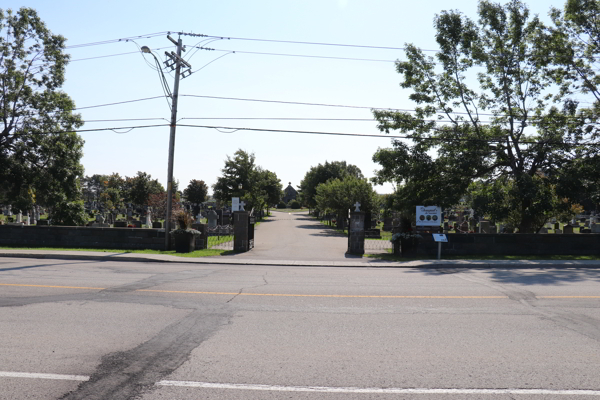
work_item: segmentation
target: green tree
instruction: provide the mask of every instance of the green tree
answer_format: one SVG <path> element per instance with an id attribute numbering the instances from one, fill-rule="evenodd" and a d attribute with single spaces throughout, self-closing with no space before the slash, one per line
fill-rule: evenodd
<path id="1" fill-rule="evenodd" d="M 342 179 L 347 176 L 352 176 L 358 178 L 363 178 L 362 172 L 356 165 L 348 164 L 344 161 L 339 161 L 327 162 L 327 161 L 323 164 L 319 164 L 315 167 L 311 167 L 309 171 L 305 175 L 303 179 L 300 183 L 300 192 L 303 203 L 310 208 L 315 208 L 317 204 L 316 200 L 317 188 L 320 183 L 325 183 L 331 179 Z"/>
<path id="2" fill-rule="evenodd" d="M 143 206 L 147 206 L 151 194 L 161 194 L 165 192 L 164 188 L 157 179 L 152 179 L 150 174 L 144 172 L 138 171 L 137 175 L 134 178 L 126 177 L 126 185 L 128 188 L 128 196 L 129 201 L 136 205 Z"/>
<path id="3" fill-rule="evenodd" d="M 36 203 L 52 207 L 62 204 L 66 210 L 66 204 L 77 200 L 80 195 L 79 181 L 84 171 L 80 161 L 82 156 L 83 140 L 72 131 L 83 125 L 80 116 L 71 111 L 76 107 L 70 97 L 60 90 L 63 83 L 65 70 L 69 57 L 65 52 L 65 38 L 51 33 L 33 9 L 23 7 L 16 14 L 11 10 L 0 10 L 0 193 L 3 197 L 0 201 L 12 204 L 15 208 L 24 210 Z"/>
<path id="4" fill-rule="evenodd" d="M 347 175 L 342 179 L 337 178 L 328 180 L 326 183 L 322 183 L 317 186 L 316 204 L 319 209 L 328 212 L 335 212 L 341 215 L 346 213 L 350 209 L 354 210 L 354 205 L 357 201 L 361 204 L 360 211 L 370 212 L 377 211 L 379 206 L 379 197 L 373 189 L 371 184 L 364 178 Z"/>
<path id="5" fill-rule="evenodd" d="M 574 129 L 576 133 L 586 140 L 597 143 L 600 128 L 600 0 L 567 0 L 563 11 L 552 7 L 550 15 L 555 25 L 547 29 L 547 36 L 543 42 L 544 48 L 557 64 L 552 70 L 555 82 L 561 86 L 561 93 L 574 98 L 573 104 L 579 106 Z M 600 157 L 597 146 L 587 145 L 577 147 L 577 155 L 574 161 L 563 169 L 558 176 L 557 190 L 559 197 L 567 198 L 585 205 L 588 209 L 600 207 Z M 581 98 L 582 94 L 587 102 L 576 103 L 577 97 Z"/>
<path id="6" fill-rule="evenodd" d="M 251 187 L 251 176 L 255 169 L 255 155 L 239 149 L 234 153 L 234 158 L 227 157 L 224 168 L 222 170 L 222 175 L 213 186 L 213 197 L 222 203 L 226 204 L 231 201 L 231 197 L 238 197 L 242 198 Z"/>
<path id="7" fill-rule="evenodd" d="M 192 179 L 186 189 L 184 189 L 183 194 L 184 199 L 189 202 L 199 204 L 204 202 L 207 200 L 208 192 L 208 187 L 203 180 Z"/>
<path id="8" fill-rule="evenodd" d="M 247 210 L 261 210 L 266 206 L 276 204 L 279 200 L 282 190 L 282 185 L 276 174 L 257 166 L 255 162 L 255 155 L 239 149 L 234 153 L 234 158 L 227 157 L 224 168 L 222 170 L 222 175 L 213 186 L 213 197 L 223 204 L 230 202 L 232 197 L 238 197 L 245 202 Z"/>
<path id="9" fill-rule="evenodd" d="M 536 185 L 550 185 L 560 170 L 577 158 L 577 150 L 590 139 L 579 134 L 584 122 L 577 118 L 577 104 L 566 100 L 560 108 L 557 103 L 565 97 L 546 95 L 557 88 L 552 59 L 543 47 L 546 29 L 536 16 L 531 19 L 528 8 L 520 0 L 512 0 L 503 5 L 481 0 L 478 7 L 479 21 L 475 23 L 457 11 L 443 12 L 435 17 L 436 40 L 441 50 L 436 55 L 439 65 L 414 45 L 406 45 L 407 61 L 396 63 L 397 69 L 404 79 L 400 86 L 414 90 L 410 97 L 417 105 L 415 113 L 384 111 L 374 111 L 382 131 L 398 130 L 412 135 L 414 146 L 406 151 L 422 155 L 413 169 L 428 168 L 437 173 L 444 173 L 442 178 L 406 181 L 419 175 L 398 176 L 395 181 L 410 185 L 420 194 L 438 190 L 432 182 L 444 183 L 449 179 L 456 182 L 456 194 L 463 194 L 470 182 L 479 180 L 490 182 L 502 178 L 513 183 L 513 198 L 511 202 L 518 210 L 519 219 L 517 226 L 522 233 L 538 231 L 543 215 L 552 210 L 539 208 L 536 195 L 551 192 L 547 187 L 543 190 Z M 424 155 L 437 150 L 436 160 L 427 160 Z M 537 181 L 535 177 L 541 173 L 551 178 Z M 470 87 L 474 77 L 479 84 L 478 90 Z M 597 138 L 591 142 L 594 148 L 599 144 Z M 529 190 L 533 181 L 537 190 Z M 423 197 L 435 198 L 434 193 Z M 542 203 L 551 206 L 551 200 Z"/>

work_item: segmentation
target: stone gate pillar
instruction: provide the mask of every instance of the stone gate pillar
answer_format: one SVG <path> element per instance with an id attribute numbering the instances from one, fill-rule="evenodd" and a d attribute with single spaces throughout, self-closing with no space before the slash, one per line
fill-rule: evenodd
<path id="1" fill-rule="evenodd" d="M 355 212 L 351 212 L 350 219 L 350 225 L 348 228 L 348 250 L 347 252 L 351 254 L 362 255 L 364 254 L 365 228 L 365 212 Z"/>
<path id="2" fill-rule="evenodd" d="M 234 252 L 246 252 L 251 249 L 250 245 L 249 218 L 249 212 L 245 211 L 237 211 L 233 213 L 233 219 L 234 241 Z"/>

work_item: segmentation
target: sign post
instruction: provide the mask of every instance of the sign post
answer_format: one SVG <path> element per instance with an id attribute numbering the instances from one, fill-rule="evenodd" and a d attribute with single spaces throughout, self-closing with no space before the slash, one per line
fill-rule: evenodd
<path id="1" fill-rule="evenodd" d="M 437 259 L 440 260 L 441 258 L 441 246 L 443 242 L 448 242 L 448 240 L 446 234 L 433 234 L 433 237 L 434 241 L 438 243 L 438 255 Z"/>

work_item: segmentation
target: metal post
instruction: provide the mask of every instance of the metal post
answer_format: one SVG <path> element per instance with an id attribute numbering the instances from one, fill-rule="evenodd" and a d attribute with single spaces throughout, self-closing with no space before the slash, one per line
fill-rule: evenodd
<path id="1" fill-rule="evenodd" d="M 442 242 L 440 242 L 442 241 L 438 242 L 438 252 L 437 259 L 440 260 L 441 260 L 441 252 Z"/>
<path id="2" fill-rule="evenodd" d="M 177 52 L 175 76 L 172 104 L 172 108 L 170 128 L 169 153 L 168 162 L 167 195 L 167 205 L 165 225 L 165 250 L 170 250 L 170 235 L 172 211 L 173 173 L 174 154 L 177 114 L 177 108 L 179 84 L 180 77 L 181 63 L 182 39 L 179 37 L 177 44 Z"/>

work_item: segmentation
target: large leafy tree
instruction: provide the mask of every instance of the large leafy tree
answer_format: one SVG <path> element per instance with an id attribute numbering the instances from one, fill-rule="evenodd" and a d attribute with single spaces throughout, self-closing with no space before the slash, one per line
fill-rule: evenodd
<path id="1" fill-rule="evenodd" d="M 372 212 L 377 210 L 380 201 L 379 197 L 370 184 L 366 179 L 348 175 L 342 179 L 336 178 L 328 180 L 326 183 L 322 183 L 317 186 L 316 202 L 319 209 L 326 211 L 337 212 L 344 215 L 350 209 L 354 210 L 354 205 L 357 201 L 361 204 L 360 211 Z"/>
<path id="2" fill-rule="evenodd" d="M 195 203 L 199 204 L 204 202 L 207 200 L 208 192 L 208 187 L 203 180 L 192 179 L 186 189 L 184 189 L 183 194 L 184 199 L 191 203 Z"/>
<path id="3" fill-rule="evenodd" d="M 546 39 L 543 43 L 545 49 L 557 64 L 552 70 L 556 82 L 561 85 L 562 93 L 574 99 L 573 103 L 579 106 L 577 116 L 578 122 L 577 127 L 579 136 L 596 143 L 600 134 L 600 0 L 567 0 L 563 11 L 553 8 L 550 14 L 555 25 L 548 28 Z M 577 159 L 561 172 L 557 188 L 559 196 L 578 200 L 588 208 L 600 207 L 600 157 L 597 146 L 581 146 L 578 150 Z M 586 101 L 579 104 L 575 103 L 576 98 L 581 99 L 582 94 Z"/>
<path id="4" fill-rule="evenodd" d="M 280 181 L 275 173 L 257 166 L 255 162 L 255 155 L 239 149 L 234 154 L 233 158 L 228 156 L 222 171 L 222 175 L 213 186 L 213 196 L 219 201 L 224 204 L 230 202 L 232 197 L 240 197 L 246 204 L 248 209 L 254 208 L 256 210 L 262 209 L 277 202 L 281 196 L 282 186 Z"/>
<path id="5" fill-rule="evenodd" d="M 413 137 L 414 146 L 406 151 L 401 143 L 395 142 L 391 153 L 403 158 L 410 153 L 423 155 L 422 159 L 410 160 L 407 169 L 393 178 L 397 184 L 410 185 L 425 198 L 436 198 L 431 192 L 439 189 L 432 182 L 456 181 L 456 196 L 462 195 L 470 182 L 477 181 L 490 184 L 501 178 L 511 182 L 515 218 L 520 232 L 536 232 L 540 225 L 540 215 L 550 210 L 540 208 L 536 196 L 549 190 L 542 190 L 538 185 L 551 186 L 556 175 L 575 160 L 584 144 L 597 148 L 598 140 L 582 134 L 583 121 L 577 118 L 577 104 L 566 100 L 561 106 L 562 96 L 547 96 L 558 87 L 552 72 L 553 59 L 544 48 L 545 28 L 538 18 L 530 16 L 528 8 L 519 0 L 512 0 L 503 5 L 481 0 L 478 7 L 479 21 L 475 22 L 456 11 L 443 12 L 435 17 L 436 40 L 441 50 L 436 54 L 437 62 L 412 44 L 406 47 L 407 61 L 397 63 L 397 70 L 404 78 L 401 87 L 413 90 L 409 98 L 417 104 L 415 113 L 382 111 L 374 111 L 382 131 L 398 130 Z M 429 169 L 442 176 L 425 178 L 420 171 Z M 437 151 L 437 156 L 434 161 L 424 156 Z M 477 82 L 480 87 L 474 88 L 473 82 Z"/>
<path id="6" fill-rule="evenodd" d="M 60 90 L 65 78 L 65 70 L 69 57 L 64 51 L 66 38 L 51 33 L 33 9 L 23 7 L 17 12 L 0 9 L 0 184 L 1 202 L 11 203 L 16 208 L 24 210 L 36 203 L 69 211 L 68 203 L 76 200 L 80 195 L 78 183 L 84 171 L 80 162 L 84 141 L 72 131 L 82 125 L 80 116 L 71 112 L 75 107 L 69 96 Z"/>
<path id="7" fill-rule="evenodd" d="M 164 194 L 165 190 L 164 188 L 157 179 L 152 179 L 151 175 L 141 171 L 139 171 L 135 177 L 126 177 L 125 181 L 127 200 L 136 205 L 141 206 L 147 206 L 151 195 L 156 194 Z"/>
<path id="8" fill-rule="evenodd" d="M 326 182 L 332 179 L 342 179 L 349 175 L 358 178 L 363 178 L 362 172 L 356 165 L 348 164 L 344 161 L 339 161 L 327 162 L 327 161 L 323 164 L 319 164 L 308 171 L 300 183 L 300 191 L 302 200 L 304 204 L 311 208 L 315 208 L 317 205 L 316 197 L 318 185 Z"/>
<path id="9" fill-rule="evenodd" d="M 232 197 L 242 197 L 251 186 L 251 177 L 256 168 L 255 161 L 255 155 L 239 149 L 234 153 L 234 157 L 227 156 L 223 170 L 221 175 L 213 186 L 213 196 L 222 203 L 230 202 Z"/>

